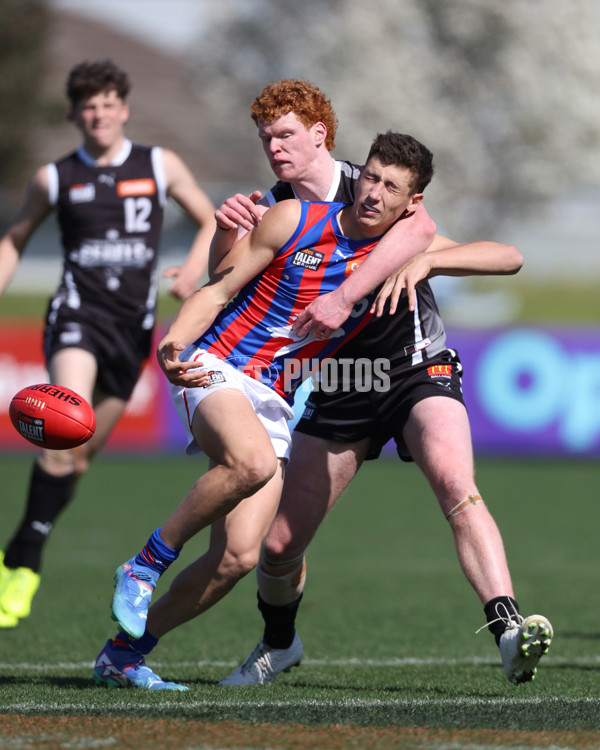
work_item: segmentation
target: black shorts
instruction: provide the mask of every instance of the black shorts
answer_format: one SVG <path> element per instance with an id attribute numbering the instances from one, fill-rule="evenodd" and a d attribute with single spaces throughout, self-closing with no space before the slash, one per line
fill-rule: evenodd
<path id="1" fill-rule="evenodd" d="M 143 363 L 149 356 L 152 344 L 152 330 L 146 330 L 137 325 L 130 325 L 98 314 L 91 318 L 69 308 L 61 308 L 57 315 L 47 316 L 44 337 L 44 352 L 47 364 L 56 352 L 71 347 L 82 349 L 94 355 L 98 363 L 97 385 L 105 394 L 125 400 L 129 399 L 139 377 Z M 49 317 L 55 317 L 54 321 L 49 323 Z"/>
<path id="2" fill-rule="evenodd" d="M 378 458 L 384 445 L 393 437 L 400 459 L 407 461 L 413 461 L 405 444 L 402 433 L 412 407 L 421 400 L 435 396 L 444 396 L 464 403 L 462 391 L 462 366 L 458 355 L 455 351 L 446 349 L 437 356 L 418 365 L 400 364 L 389 371 L 389 387 L 380 392 L 374 389 L 361 392 L 354 389 L 346 391 L 340 390 L 328 394 L 315 388 L 307 398 L 304 411 L 295 428 L 299 432 L 335 442 L 354 442 L 369 438 L 371 442 L 367 460 Z"/>

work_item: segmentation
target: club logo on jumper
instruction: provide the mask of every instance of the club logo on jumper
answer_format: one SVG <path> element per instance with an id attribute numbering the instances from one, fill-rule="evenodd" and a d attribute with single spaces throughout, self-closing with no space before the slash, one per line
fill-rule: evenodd
<path id="1" fill-rule="evenodd" d="M 79 184 L 70 186 L 69 191 L 69 202 L 72 204 L 91 202 L 95 199 L 95 185 L 91 182 L 86 184 Z"/>
<path id="2" fill-rule="evenodd" d="M 121 181 L 117 182 L 117 194 L 119 197 L 138 196 L 145 196 L 154 195 L 156 192 L 156 185 L 154 179 L 150 178 L 144 178 L 142 179 L 136 179 Z"/>
<path id="3" fill-rule="evenodd" d="M 318 270 L 324 258 L 324 255 L 313 248 L 305 248 L 295 252 L 291 261 L 292 264 L 309 270 Z"/>
<path id="4" fill-rule="evenodd" d="M 38 417 L 32 417 L 19 411 L 17 416 L 19 433 L 26 439 L 42 443 L 46 442 L 45 433 L 45 420 Z"/>
<path id="5" fill-rule="evenodd" d="M 452 365 L 434 365 L 427 368 L 428 376 L 432 377 L 452 378 Z"/>
<path id="6" fill-rule="evenodd" d="M 116 175 L 114 173 L 108 174 L 103 173 L 98 176 L 97 181 L 100 184 L 104 184 L 111 188 L 115 186 Z"/>
<path id="7" fill-rule="evenodd" d="M 202 387 L 208 388 L 214 385 L 226 382 L 226 378 L 222 371 L 217 371 L 213 370 L 206 373 L 209 377 L 209 383 Z"/>

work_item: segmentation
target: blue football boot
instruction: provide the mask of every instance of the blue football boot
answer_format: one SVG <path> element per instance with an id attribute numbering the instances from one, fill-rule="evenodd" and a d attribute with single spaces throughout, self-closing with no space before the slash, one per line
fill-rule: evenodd
<path id="1" fill-rule="evenodd" d="M 145 630 L 149 605 L 160 574 L 146 566 L 136 565 L 133 557 L 117 569 L 115 576 L 115 589 L 111 603 L 112 618 L 117 621 L 122 629 L 135 639 L 141 638 Z"/>
<path id="2" fill-rule="evenodd" d="M 173 682 L 164 681 L 147 666 L 143 655 L 127 646 L 119 646 L 109 638 L 96 660 L 93 675 L 96 684 L 110 688 L 133 688 L 155 690 L 187 691 L 189 687 Z"/>

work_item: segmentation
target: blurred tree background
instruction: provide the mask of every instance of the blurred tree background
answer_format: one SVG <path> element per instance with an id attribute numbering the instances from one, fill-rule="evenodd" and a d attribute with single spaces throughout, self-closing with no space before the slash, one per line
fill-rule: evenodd
<path id="1" fill-rule="evenodd" d="M 448 233 L 465 239 L 490 234 L 505 217 L 537 207 L 572 184 L 600 184 L 600 5 L 593 0 L 507 0 L 487 2 L 480 0 L 314 0 L 286 4 L 275 0 L 255 0 L 236 4 L 213 2 L 211 23 L 195 49 L 195 66 L 199 84 L 207 95 L 220 139 L 231 139 L 239 153 L 252 148 L 253 126 L 240 112 L 267 81 L 285 77 L 308 78 L 331 97 L 340 122 L 336 154 L 357 161 L 364 157 L 374 133 L 389 129 L 412 133 L 433 150 L 438 174 L 428 189 L 427 199 Z M 269 176 L 259 154 L 257 166 L 267 183 Z"/>
<path id="2" fill-rule="evenodd" d="M 21 197 L 33 167 L 78 145 L 77 135 L 65 118 L 64 80 L 71 66 L 82 59 L 110 56 L 130 72 L 133 80 L 131 138 L 170 146 L 182 153 L 217 204 L 234 190 L 267 189 L 273 181 L 250 118 L 249 104 L 265 84 L 282 77 L 307 78 L 331 98 L 339 120 L 335 157 L 362 161 L 375 133 L 390 129 L 412 133 L 434 151 L 436 176 L 427 190 L 426 204 L 441 231 L 461 241 L 485 237 L 516 243 L 527 258 L 523 271 L 510 283 L 489 279 L 489 284 L 539 286 L 527 298 L 562 320 L 600 317 L 600 259 L 596 213 L 600 195 L 600 4 L 594 0 L 373 0 L 303 0 L 294 4 L 275 0 L 188 0 L 198 22 L 192 44 L 169 52 L 135 42 L 127 29 L 88 20 L 86 27 L 55 0 L 2 0 L 0 7 L 0 63 L 3 115 L 0 121 L 0 223 L 5 225 Z M 135 5 L 146 15 L 170 0 L 121 0 L 121 6 Z M 488 280 L 470 280 L 470 286 L 485 285 Z"/>
<path id="3" fill-rule="evenodd" d="M 28 173 L 33 167 L 31 155 L 31 138 L 37 121 L 45 115 L 45 104 L 40 95 L 41 89 L 40 85 L 45 64 L 45 42 L 49 19 L 49 12 L 43 0 L 4 0 L 0 5 L 0 99 L 2 103 L 2 116 L 0 120 L 0 198 L 4 204 L 13 202 L 11 186 L 22 181 L 24 173 Z"/>

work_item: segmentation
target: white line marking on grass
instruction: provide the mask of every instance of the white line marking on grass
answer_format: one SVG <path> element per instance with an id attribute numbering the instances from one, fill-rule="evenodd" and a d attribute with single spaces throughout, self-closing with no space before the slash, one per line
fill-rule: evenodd
<path id="1" fill-rule="evenodd" d="M 377 667 L 381 668 L 411 666 L 463 666 L 496 665 L 501 664 L 501 659 L 472 657 L 459 659 L 423 658 L 406 657 L 391 659 L 362 659 L 358 658 L 342 659 L 319 659 L 303 658 L 302 664 L 306 666 L 333 667 Z M 32 663 L 0 663 L 0 670 L 12 671 L 17 670 L 38 672 L 43 671 L 70 671 L 82 669 L 90 669 L 94 667 L 94 662 L 84 662 Z M 240 660 L 226 660 L 173 661 L 169 662 L 153 661 L 150 656 L 149 661 L 152 667 L 157 669 L 194 668 L 225 668 L 239 666 Z M 566 665 L 581 666 L 589 666 L 595 664 L 600 664 L 600 655 L 584 657 L 560 658 L 549 656 L 544 659 L 544 666 L 562 666 Z"/>

